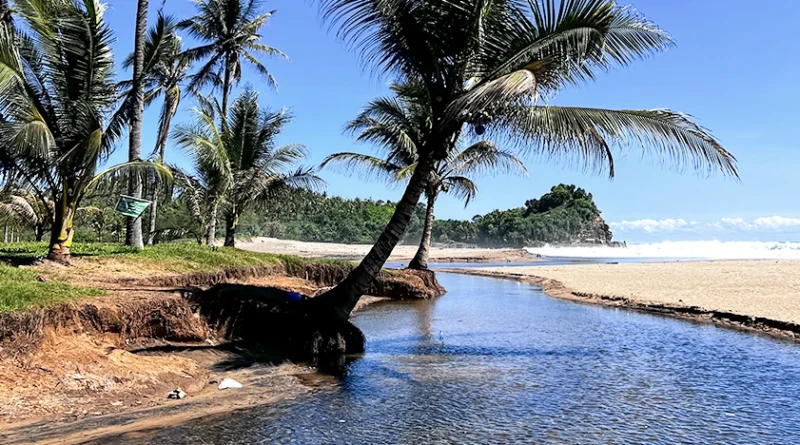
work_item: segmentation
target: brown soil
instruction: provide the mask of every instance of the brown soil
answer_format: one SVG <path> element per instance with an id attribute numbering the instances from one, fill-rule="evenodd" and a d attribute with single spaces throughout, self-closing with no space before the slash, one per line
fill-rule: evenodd
<path id="1" fill-rule="evenodd" d="M 137 428 L 157 415 L 160 422 L 168 418 L 162 411 L 185 405 L 190 407 L 175 414 L 179 417 L 202 415 L 282 398 L 305 391 L 295 376 L 314 372 L 308 368 L 292 365 L 249 367 L 237 371 L 221 370 L 220 363 L 242 360 L 239 354 L 221 353 L 210 348 L 225 344 L 224 334 L 210 327 L 190 299 L 181 294 L 186 286 L 205 287 L 222 282 L 240 283 L 295 291 L 312 296 L 343 279 L 351 268 L 327 264 L 299 267 L 294 270 L 273 267 L 236 269 L 213 274 L 167 275 L 142 270 L 121 277 L 121 271 L 112 261 L 93 265 L 90 273 L 82 273 L 89 265 L 78 261 L 77 270 L 50 264 L 39 267 L 52 276 L 71 277 L 70 282 L 101 287 L 110 292 L 108 296 L 48 308 L 0 314 L 0 401 L 0 425 L 0 444 L 55 439 L 62 440 L 67 426 L 76 432 L 136 421 Z M 431 298 L 444 292 L 431 272 L 395 271 L 384 272 L 372 292 L 383 297 L 363 297 L 357 309 L 391 298 Z M 226 402 L 219 400 L 220 392 L 208 382 L 230 376 L 243 383 L 247 380 L 256 386 L 248 398 L 241 397 L 246 391 Z M 191 353 L 177 353 L 172 349 L 150 354 L 134 352 L 142 349 L 170 347 L 184 344 Z M 181 388 L 191 396 L 183 401 L 168 400 L 165 394 L 176 388 Z"/>
<path id="2" fill-rule="evenodd" d="M 455 273 L 509 279 L 531 283 L 540 286 L 547 295 L 557 298 L 583 303 L 615 307 L 679 318 L 695 322 L 710 323 L 723 327 L 763 334 L 782 339 L 800 340 L 800 324 L 762 317 L 748 316 L 724 311 L 708 310 L 695 306 L 640 301 L 620 296 L 604 295 L 577 291 L 569 288 L 559 281 L 547 278 L 524 274 L 468 269 L 441 269 L 442 272 Z"/>

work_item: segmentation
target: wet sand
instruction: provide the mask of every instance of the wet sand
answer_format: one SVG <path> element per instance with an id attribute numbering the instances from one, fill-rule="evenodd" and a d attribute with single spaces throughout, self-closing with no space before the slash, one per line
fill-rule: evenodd
<path id="1" fill-rule="evenodd" d="M 286 254 L 314 258 L 328 258 L 359 261 L 368 253 L 372 245 L 306 242 L 268 238 L 253 238 L 245 242 L 237 242 L 237 247 L 246 250 L 279 254 Z M 523 249 L 456 248 L 431 247 L 429 262 L 450 263 L 476 262 L 493 263 L 538 261 L 538 259 Z M 417 251 L 417 245 L 400 245 L 395 248 L 389 262 L 409 262 Z"/>
<path id="2" fill-rule="evenodd" d="M 800 261 L 776 260 L 757 261 L 723 261 L 580 265 L 532 267 L 476 268 L 472 273 L 521 279 L 543 285 L 548 294 L 558 297 L 582 300 L 593 303 L 629 307 L 636 309 L 670 312 L 674 309 L 700 317 L 723 318 L 735 321 L 740 315 L 742 324 L 763 324 L 777 326 L 779 330 L 794 332 L 800 323 Z"/>

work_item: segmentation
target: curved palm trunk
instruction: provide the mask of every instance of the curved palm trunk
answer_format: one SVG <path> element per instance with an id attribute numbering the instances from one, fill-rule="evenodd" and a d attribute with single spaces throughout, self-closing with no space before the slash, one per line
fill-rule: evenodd
<path id="1" fill-rule="evenodd" d="M 422 238 L 418 249 L 414 257 L 408 267 L 411 269 L 424 270 L 428 269 L 428 262 L 430 246 L 431 242 L 432 228 L 434 220 L 434 207 L 438 194 L 434 192 L 428 194 L 428 199 L 424 226 Z"/>
<path id="2" fill-rule="evenodd" d="M 233 213 L 226 215 L 225 239 L 224 246 L 227 247 L 235 247 L 235 237 L 238 226 L 239 216 Z"/>
<path id="3" fill-rule="evenodd" d="M 144 94 L 142 81 L 144 68 L 144 50 L 146 38 L 147 15 L 149 0 L 138 0 L 134 49 L 133 84 L 133 112 L 130 123 L 129 154 L 129 161 L 135 161 L 141 159 L 141 150 L 142 126 L 144 103 Z M 143 248 L 142 223 L 141 217 L 127 217 L 126 244 L 137 249 Z M 141 198 L 143 188 L 140 178 L 133 176 L 130 182 L 130 195 L 136 198 Z"/>
<path id="4" fill-rule="evenodd" d="M 406 231 L 410 220 L 425 186 L 426 180 L 434 165 L 433 158 L 427 157 L 420 163 L 412 176 L 401 200 L 397 203 L 395 211 L 388 224 L 369 253 L 353 271 L 339 285 L 322 295 L 313 299 L 313 303 L 320 309 L 331 313 L 340 320 L 348 320 L 350 314 L 360 298 L 370 287 L 395 247 Z"/>

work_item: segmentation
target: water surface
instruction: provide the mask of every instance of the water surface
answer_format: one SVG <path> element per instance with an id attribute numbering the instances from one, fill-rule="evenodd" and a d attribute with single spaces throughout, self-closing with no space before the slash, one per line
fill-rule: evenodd
<path id="1" fill-rule="evenodd" d="M 549 298 L 533 285 L 489 278 L 440 274 L 440 281 L 450 292 L 434 302 L 388 303 L 356 315 L 355 322 L 368 336 L 367 354 L 350 364 L 347 373 L 299 399 L 195 421 L 188 424 L 115 439 L 115 443 L 392 443 L 411 444 L 432 443 L 607 444 L 640 443 L 787 444 L 800 442 L 800 346 L 758 336 L 656 316 L 573 303 Z"/>

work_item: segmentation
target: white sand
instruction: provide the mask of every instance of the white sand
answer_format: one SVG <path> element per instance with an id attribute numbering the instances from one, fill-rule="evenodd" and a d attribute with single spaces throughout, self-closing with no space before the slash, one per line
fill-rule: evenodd
<path id="1" fill-rule="evenodd" d="M 237 242 L 237 247 L 246 250 L 283 254 L 288 254 L 316 258 L 337 258 L 359 260 L 368 253 L 373 245 L 356 245 L 329 243 L 305 242 L 267 238 L 254 238 L 246 242 Z M 432 247 L 430 253 L 430 262 L 438 261 L 457 262 L 464 261 L 487 262 L 512 262 L 535 261 L 535 258 L 522 249 L 445 248 Z M 407 262 L 412 259 L 417 249 L 417 245 L 398 245 L 388 261 Z"/>
<path id="2" fill-rule="evenodd" d="M 709 310 L 725 311 L 748 316 L 763 317 L 786 322 L 800 323 L 800 261 L 776 260 L 751 261 L 682 262 L 616 265 L 578 265 L 534 267 L 482 268 L 478 269 L 500 273 L 520 274 L 557 280 L 572 290 L 600 295 L 625 297 L 636 301 L 696 306 Z"/>

